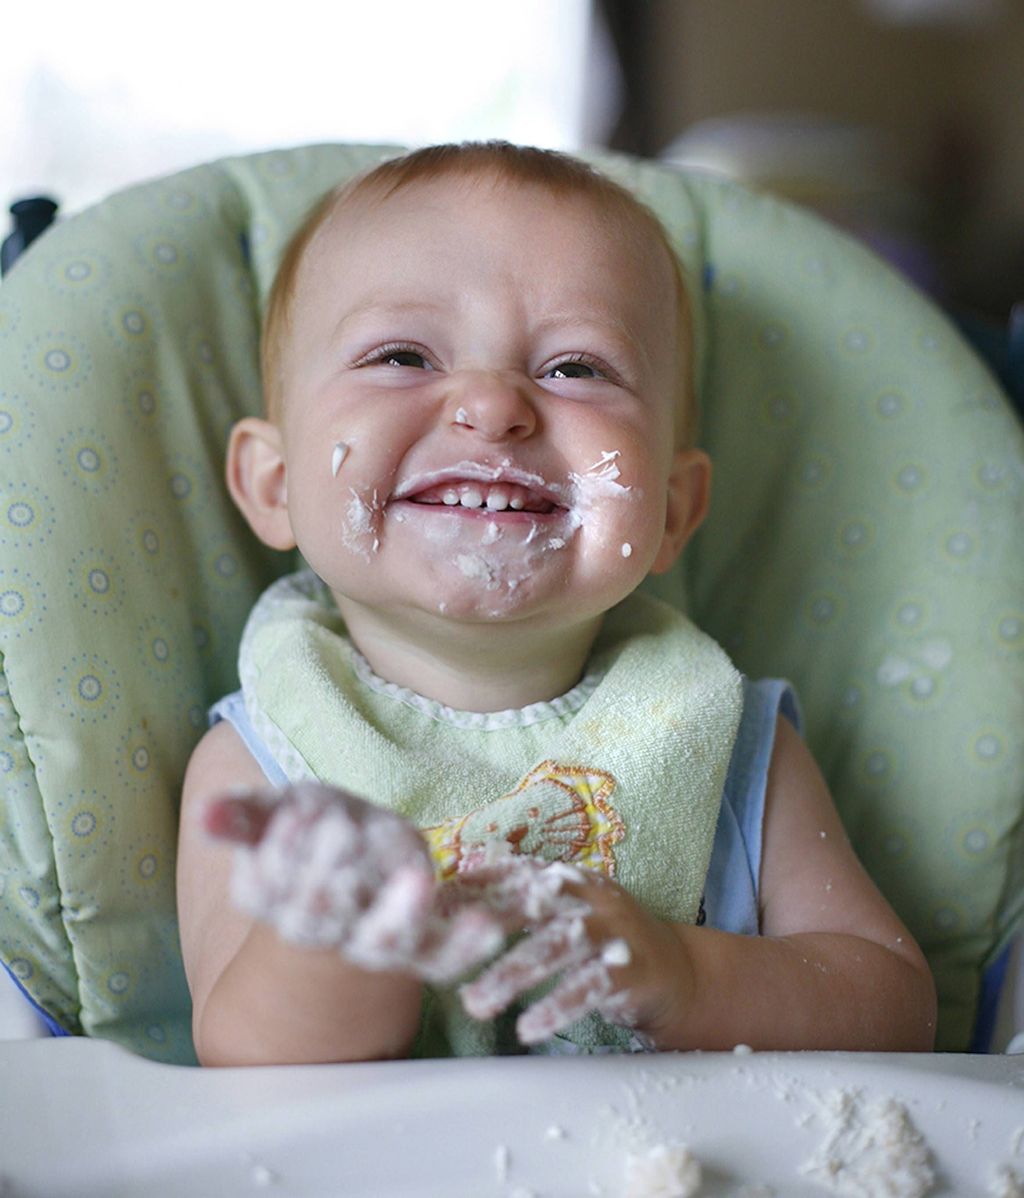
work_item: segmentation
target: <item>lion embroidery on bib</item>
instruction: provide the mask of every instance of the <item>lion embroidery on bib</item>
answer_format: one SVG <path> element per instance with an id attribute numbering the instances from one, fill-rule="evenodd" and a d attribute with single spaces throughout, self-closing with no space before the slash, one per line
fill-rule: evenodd
<path id="1" fill-rule="evenodd" d="M 614 846 L 626 836 L 623 821 L 608 801 L 616 785 L 614 777 L 605 771 L 547 761 L 533 768 L 513 790 L 466 815 L 423 830 L 441 879 L 451 878 L 464 860 L 497 840 L 506 842 L 514 853 L 533 856 L 548 862 L 564 862 L 598 870 L 613 878 L 615 874 Z"/>

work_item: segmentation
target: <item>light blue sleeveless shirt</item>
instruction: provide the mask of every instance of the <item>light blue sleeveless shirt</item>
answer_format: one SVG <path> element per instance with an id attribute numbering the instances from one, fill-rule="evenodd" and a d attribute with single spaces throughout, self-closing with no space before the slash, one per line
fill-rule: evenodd
<path id="1" fill-rule="evenodd" d="M 759 934 L 758 910 L 763 817 L 768 771 L 774 745 L 777 718 L 782 713 L 800 730 L 801 719 L 795 694 L 787 682 L 776 679 L 754 681 L 743 679 L 743 710 L 725 785 L 706 881 L 703 906 L 707 925 L 723 931 L 749 935 Z M 248 719 L 241 690 L 225 697 L 211 709 L 210 724 L 225 720 L 233 726 L 273 787 L 287 784 L 286 775 Z"/>

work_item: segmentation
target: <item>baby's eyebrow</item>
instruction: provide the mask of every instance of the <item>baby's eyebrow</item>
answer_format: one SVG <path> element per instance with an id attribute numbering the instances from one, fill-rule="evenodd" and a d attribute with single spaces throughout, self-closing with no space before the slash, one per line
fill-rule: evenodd
<path id="1" fill-rule="evenodd" d="M 336 336 L 343 332 L 346 326 L 366 319 L 383 318 L 401 318 L 407 316 L 441 313 L 448 310 L 447 306 L 429 299 L 390 300 L 379 300 L 369 299 L 344 312 L 333 331 Z"/>

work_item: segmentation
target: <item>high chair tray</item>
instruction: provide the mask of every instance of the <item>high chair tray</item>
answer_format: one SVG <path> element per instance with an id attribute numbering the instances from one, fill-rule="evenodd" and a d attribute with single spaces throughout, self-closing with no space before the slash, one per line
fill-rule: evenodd
<path id="1" fill-rule="evenodd" d="M 11 1042 L 0 1047 L 0 1190 L 5 1198 L 159 1198 L 312 1195 L 379 1198 L 432 1195 L 448 1198 L 552 1198 L 556 1196 L 690 1193 L 685 1188 L 641 1189 L 628 1157 L 643 1159 L 660 1145 L 687 1146 L 703 1169 L 702 1195 L 916 1194 L 984 1195 L 1020 1192 L 994 1186 L 1024 1176 L 1024 1057 L 801 1054 L 699 1054 L 374 1063 L 342 1066 L 201 1070 L 155 1064 L 98 1040 Z M 930 1188 L 875 1189 L 869 1169 L 882 1167 L 893 1181 L 915 1159 L 926 1159 L 936 1178 Z M 889 1146 L 885 1141 L 883 1108 L 889 1099 Z"/>

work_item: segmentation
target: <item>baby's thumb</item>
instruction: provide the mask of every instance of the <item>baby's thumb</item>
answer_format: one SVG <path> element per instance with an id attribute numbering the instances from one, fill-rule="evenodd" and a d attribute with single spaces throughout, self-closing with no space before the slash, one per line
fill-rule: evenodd
<path id="1" fill-rule="evenodd" d="M 252 793 L 217 797 L 207 803 L 202 815 L 204 829 L 213 837 L 241 844 L 255 845 L 259 842 L 274 812 L 274 807 Z"/>

